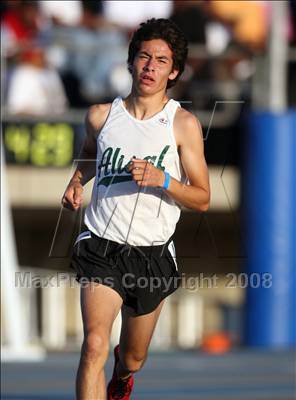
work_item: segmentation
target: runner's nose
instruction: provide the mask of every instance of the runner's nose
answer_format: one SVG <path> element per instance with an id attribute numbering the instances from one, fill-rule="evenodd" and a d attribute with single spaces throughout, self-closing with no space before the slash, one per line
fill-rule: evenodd
<path id="1" fill-rule="evenodd" d="M 154 60 L 150 59 L 148 61 L 147 59 L 146 65 L 145 63 L 144 70 L 145 72 L 154 71 L 155 69 L 155 67 Z"/>

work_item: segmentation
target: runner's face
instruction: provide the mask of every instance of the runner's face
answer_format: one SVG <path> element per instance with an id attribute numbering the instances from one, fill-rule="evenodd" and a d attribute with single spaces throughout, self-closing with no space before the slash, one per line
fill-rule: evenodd
<path id="1" fill-rule="evenodd" d="M 173 79 L 177 76 L 178 72 L 177 70 L 173 70 L 173 54 L 167 43 L 161 39 L 155 39 L 147 41 L 143 41 L 140 46 L 140 48 L 134 60 L 133 67 L 133 84 L 139 93 L 145 95 L 153 94 L 166 89 L 168 79 Z"/>

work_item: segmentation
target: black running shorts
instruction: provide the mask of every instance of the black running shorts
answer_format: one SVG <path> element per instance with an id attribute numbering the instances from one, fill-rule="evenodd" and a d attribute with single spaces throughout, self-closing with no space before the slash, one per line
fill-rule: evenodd
<path id="1" fill-rule="evenodd" d="M 71 264 L 71 268 L 76 271 L 76 280 L 81 284 L 85 282 L 94 282 L 106 285 L 114 289 L 122 298 L 125 305 L 131 307 L 134 311 L 134 315 L 142 315 L 152 312 L 159 304 L 163 299 L 175 291 L 181 285 L 181 276 L 177 269 L 175 261 L 168 247 L 170 245 L 171 239 L 165 245 L 147 246 L 134 246 L 127 244 L 122 244 L 96 236 L 89 231 L 84 231 L 78 238 L 74 246 Z"/>

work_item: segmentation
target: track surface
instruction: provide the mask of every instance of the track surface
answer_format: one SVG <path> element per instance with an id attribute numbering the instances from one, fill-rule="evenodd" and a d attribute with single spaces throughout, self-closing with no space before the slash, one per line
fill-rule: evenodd
<path id="1" fill-rule="evenodd" d="M 295 353 L 291 351 L 283 352 L 268 352 L 244 350 L 233 352 L 223 356 L 210 356 L 197 352 L 187 352 L 175 351 L 167 353 L 151 353 L 142 371 L 136 374 L 133 400 L 190 400 L 194 399 L 211 400 L 259 400 L 263 399 L 272 400 L 296 400 L 295 365 Z M 74 400 L 74 387 L 75 375 L 79 357 L 79 353 L 60 353 L 58 354 L 49 354 L 46 361 L 38 363 L 3 363 L 1 372 L 2 388 L 2 394 L 1 399 L 26 400 Z M 110 356 L 106 368 L 107 380 L 112 372 L 113 361 Z"/>

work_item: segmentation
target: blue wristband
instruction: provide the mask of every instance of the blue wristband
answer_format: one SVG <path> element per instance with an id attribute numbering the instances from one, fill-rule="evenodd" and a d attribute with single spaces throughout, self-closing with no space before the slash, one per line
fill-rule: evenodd
<path id="1" fill-rule="evenodd" d="M 170 181 L 170 174 L 168 172 L 164 172 L 165 176 L 165 179 L 163 187 L 164 189 L 168 189 Z"/>

